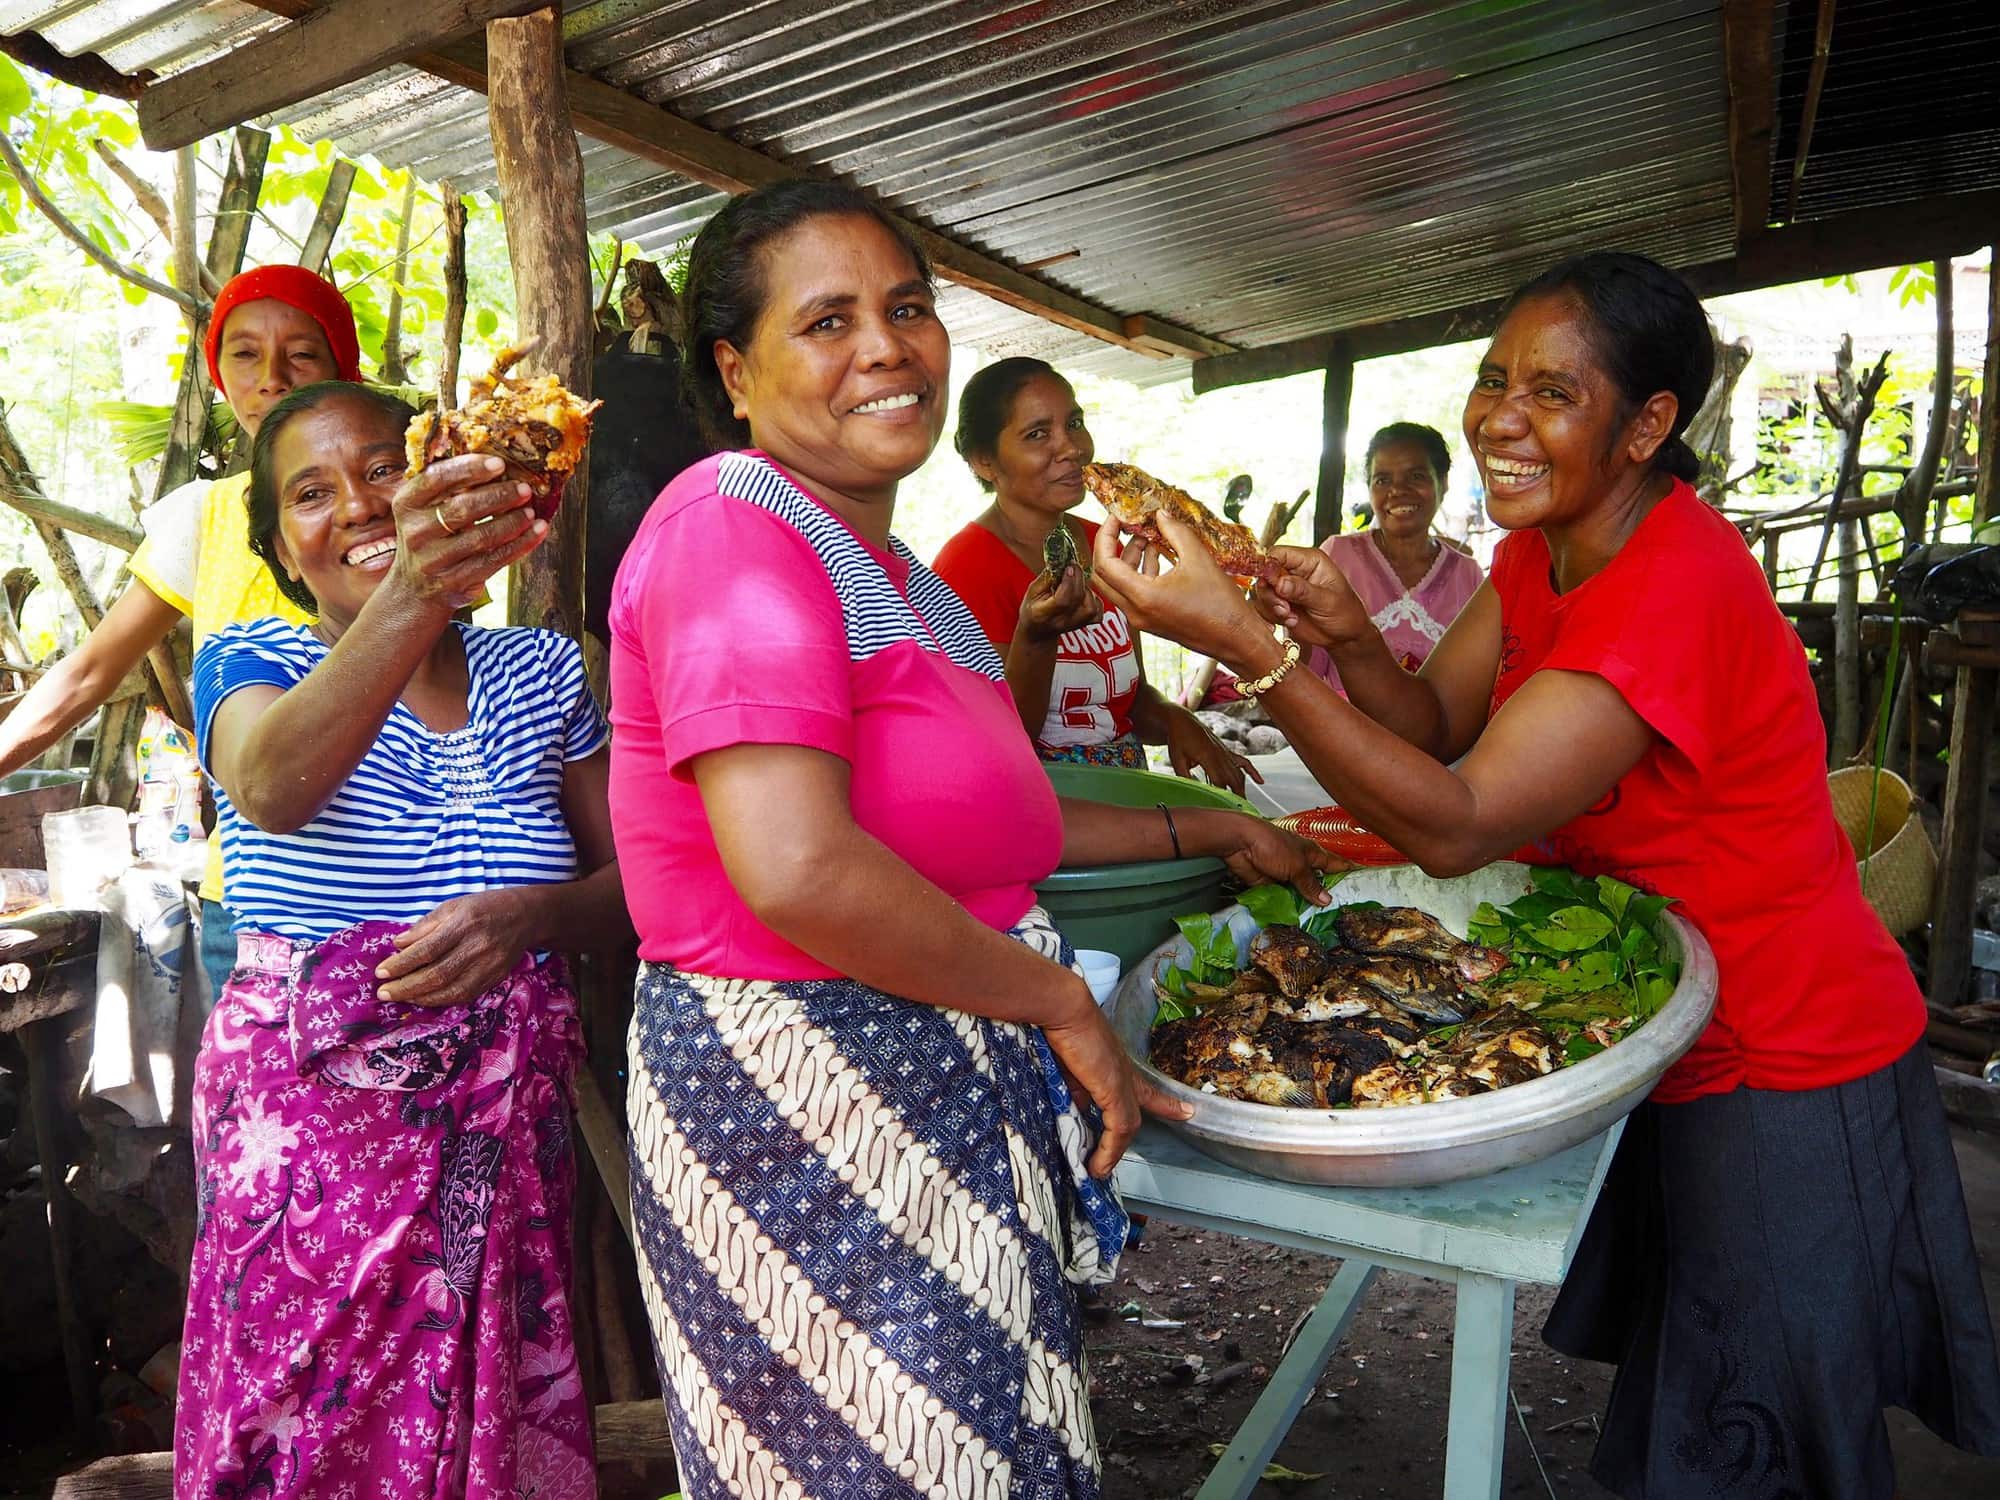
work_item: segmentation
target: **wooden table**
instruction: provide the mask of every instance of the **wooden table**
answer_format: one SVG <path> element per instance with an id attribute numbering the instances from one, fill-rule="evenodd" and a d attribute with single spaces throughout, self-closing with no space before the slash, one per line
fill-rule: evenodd
<path id="1" fill-rule="evenodd" d="M 70 1280 L 74 1206 L 67 1187 L 70 1130 L 59 1092 L 63 1071 L 64 1015 L 94 1004 L 99 914 L 95 912 L 45 908 L 0 919 L 0 965 L 27 964 L 31 981 L 16 993 L 0 993 L 0 1032 L 15 1033 L 25 1057 L 29 1112 L 46 1197 L 58 1323 L 74 1420 L 80 1431 L 89 1432 L 97 1406 L 94 1363 Z"/>
<path id="2" fill-rule="evenodd" d="M 1380 1268 L 1389 1267 L 1453 1282 L 1457 1287 L 1444 1487 L 1445 1500 L 1495 1500 L 1501 1489 L 1515 1285 L 1522 1281 L 1553 1284 L 1563 1279 L 1623 1125 L 1541 1163 L 1463 1182 L 1426 1188 L 1334 1188 L 1281 1183 L 1216 1161 L 1157 1124 L 1148 1123 L 1117 1169 L 1116 1182 L 1129 1207 L 1176 1221 L 1342 1258 L 1341 1268 L 1197 1496 L 1197 1500 L 1246 1500 L 1324 1370 Z"/>

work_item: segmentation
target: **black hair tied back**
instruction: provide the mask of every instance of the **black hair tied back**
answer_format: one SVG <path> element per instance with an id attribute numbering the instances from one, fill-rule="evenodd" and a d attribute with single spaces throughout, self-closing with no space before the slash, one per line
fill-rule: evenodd
<path id="1" fill-rule="evenodd" d="M 1449 448 L 1442 434 L 1429 425 L 1408 421 L 1397 421 L 1378 429 L 1370 439 L 1365 452 L 1364 471 L 1372 474 L 1374 458 L 1380 449 L 1392 445 L 1409 444 L 1418 447 L 1424 454 L 1441 490 L 1448 480 L 1452 462 Z"/>
<path id="2" fill-rule="evenodd" d="M 1594 251 L 1567 259 L 1513 293 L 1501 318 L 1525 301 L 1544 296 L 1569 295 L 1584 307 L 1593 326 L 1596 351 L 1605 370 L 1633 410 L 1661 390 L 1674 394 L 1679 406 L 1670 434 L 1653 456 L 1652 466 L 1690 483 L 1698 476 L 1701 461 L 1682 436 L 1708 396 L 1714 368 L 1714 333 L 1699 299 L 1680 276 L 1647 257 L 1623 252 Z"/>
<path id="3" fill-rule="evenodd" d="M 749 424 L 737 418 L 715 359 L 715 343 L 725 340 L 740 351 L 748 345 L 767 302 L 763 255 L 769 245 L 803 223 L 820 217 L 864 217 L 874 219 L 906 249 L 923 283 L 935 285 L 928 257 L 903 226 L 858 190 L 838 182 L 798 179 L 775 182 L 729 201 L 701 228 L 692 246 L 680 299 L 682 316 L 682 378 L 687 395 L 708 439 L 721 448 L 741 448 L 750 442 Z"/>
<path id="4" fill-rule="evenodd" d="M 960 396 L 953 447 L 969 463 L 975 458 L 994 458 L 1000 436 L 1007 424 L 1015 398 L 1028 381 L 1044 375 L 1062 379 L 1048 363 L 1035 357 L 1015 356 L 984 366 L 971 377 Z M 982 478 L 979 484 L 990 492 L 995 486 Z"/>

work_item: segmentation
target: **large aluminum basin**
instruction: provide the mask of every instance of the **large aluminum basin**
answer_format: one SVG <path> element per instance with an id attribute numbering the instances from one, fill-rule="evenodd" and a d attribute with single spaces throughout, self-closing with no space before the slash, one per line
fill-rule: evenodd
<path id="1" fill-rule="evenodd" d="M 1544 1158 L 1595 1136 L 1633 1109 L 1706 1028 L 1716 1000 L 1717 975 L 1713 953 L 1699 931 L 1669 908 L 1662 940 L 1677 951 L 1683 968 L 1676 991 L 1654 1017 L 1602 1053 L 1543 1077 L 1466 1099 L 1378 1108 L 1328 1110 L 1275 1107 L 1213 1096 L 1161 1075 L 1148 1064 L 1149 1038 L 1157 1003 L 1153 975 L 1190 956 L 1185 940 L 1177 936 L 1128 972 L 1113 1000 L 1112 1025 L 1154 1084 L 1195 1106 L 1193 1119 L 1169 1125 L 1214 1158 L 1281 1180 L 1347 1186 L 1418 1186 L 1472 1178 Z M 1461 936 L 1482 900 L 1503 906 L 1531 889 L 1528 866 L 1501 861 L 1467 876 L 1436 880 L 1413 866 L 1353 871 L 1332 892 L 1339 903 L 1371 900 L 1428 910 Z M 1240 958 L 1257 926 L 1239 906 L 1224 914 L 1238 933 Z"/>

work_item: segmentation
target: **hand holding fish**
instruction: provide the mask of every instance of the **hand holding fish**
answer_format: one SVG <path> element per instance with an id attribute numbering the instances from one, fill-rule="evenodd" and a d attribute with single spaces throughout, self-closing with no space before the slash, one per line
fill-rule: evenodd
<path id="1" fill-rule="evenodd" d="M 1301 644 L 1333 650 L 1375 633 L 1375 627 L 1366 609 L 1337 564 L 1320 549 L 1284 546 L 1272 548 L 1272 559 L 1277 566 L 1271 579 L 1259 583 L 1252 594 L 1253 604 L 1267 621 L 1282 626 Z"/>
<path id="2" fill-rule="evenodd" d="M 1103 614 L 1103 603 L 1091 589 L 1086 573 L 1080 565 L 1071 563 L 1056 578 L 1046 571 L 1036 576 L 1023 600 L 1017 627 L 1017 638 L 1036 643 L 1053 642 L 1065 633 L 1096 622 Z"/>
<path id="3" fill-rule="evenodd" d="M 440 461 L 403 480 L 391 502 L 397 533 L 397 556 L 389 579 L 417 597 L 456 610 L 471 602 L 488 579 L 532 552 L 548 534 L 548 522 L 537 519 L 529 506 L 533 495 L 527 483 L 503 478 L 502 460 L 488 455 L 468 455 Z"/>
<path id="4" fill-rule="evenodd" d="M 1173 567 L 1163 572 L 1160 564 L 1165 553 L 1158 543 L 1134 535 L 1122 547 L 1112 527 L 1100 527 L 1094 545 L 1097 590 L 1125 612 L 1135 629 L 1162 635 L 1235 667 L 1270 639 L 1270 631 L 1250 605 L 1241 586 L 1209 555 L 1194 532 L 1163 511 L 1154 519 L 1165 542 L 1172 549 Z"/>

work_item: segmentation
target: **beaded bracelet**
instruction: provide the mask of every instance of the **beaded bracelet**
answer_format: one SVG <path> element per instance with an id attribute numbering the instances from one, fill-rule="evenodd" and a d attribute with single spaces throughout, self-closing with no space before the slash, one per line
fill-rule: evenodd
<path id="1" fill-rule="evenodd" d="M 1275 687 L 1300 660 L 1300 648 L 1296 640 L 1287 637 L 1284 644 L 1282 661 L 1276 668 L 1260 677 L 1249 681 L 1238 680 L 1237 690 L 1242 696 L 1253 699 Z"/>

